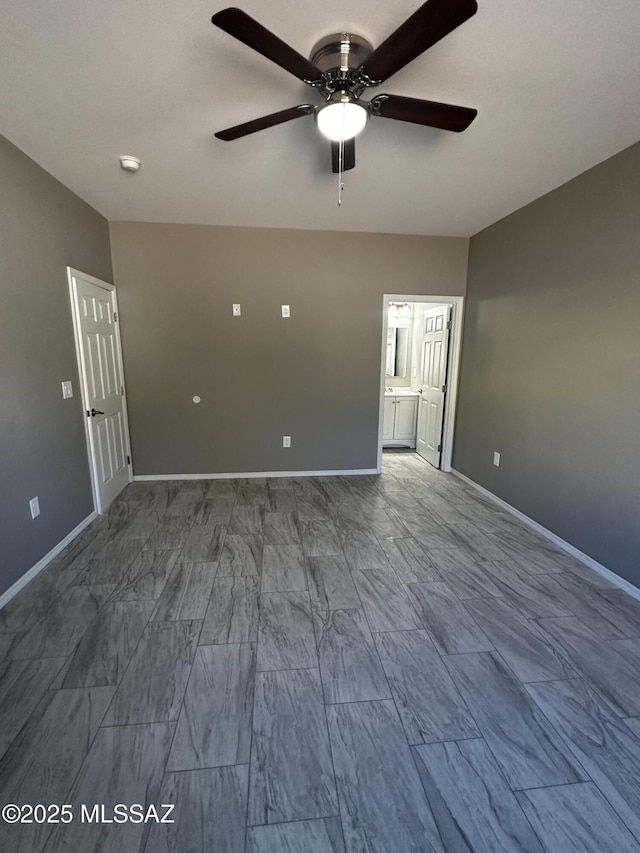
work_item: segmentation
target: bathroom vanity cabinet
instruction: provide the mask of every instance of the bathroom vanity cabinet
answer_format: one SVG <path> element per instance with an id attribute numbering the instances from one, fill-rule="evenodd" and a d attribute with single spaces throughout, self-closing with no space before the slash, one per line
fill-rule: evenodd
<path id="1" fill-rule="evenodd" d="M 416 448 L 416 429 L 419 393 L 411 391 L 393 393 L 385 392 L 384 405 L 383 434 L 383 446 L 406 446 Z"/>

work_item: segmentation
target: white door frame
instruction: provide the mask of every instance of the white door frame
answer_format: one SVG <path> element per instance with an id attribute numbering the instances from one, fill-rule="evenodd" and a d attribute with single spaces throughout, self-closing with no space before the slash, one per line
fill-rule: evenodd
<path id="1" fill-rule="evenodd" d="M 379 419 L 378 454 L 377 470 L 381 473 L 382 465 L 384 404 L 386 380 L 385 367 L 385 358 L 388 322 L 388 310 L 390 302 L 401 302 L 443 304 L 452 304 L 452 323 L 449 352 L 449 369 L 445 402 L 442 445 L 441 470 L 449 473 L 452 468 L 452 460 L 455 417 L 457 401 L 461 355 L 464 306 L 464 296 L 442 296 L 395 294 L 385 294 L 383 298 L 383 315 L 381 349 L 381 367 Z"/>
<path id="2" fill-rule="evenodd" d="M 89 394 L 83 344 L 80 323 L 79 304 L 76 283 L 76 276 L 94 285 L 112 293 L 116 312 L 119 320 L 119 312 L 117 300 L 117 294 L 115 286 L 68 266 L 67 270 L 78 372 L 83 405 L 83 416 L 94 508 L 98 514 L 102 511 L 97 485 L 96 462 L 96 455 L 94 442 L 87 415 Z M 131 451 L 125 381 L 119 325 L 119 321 L 115 325 L 118 338 L 118 354 L 120 371 L 124 392 L 122 401 L 125 432 L 129 460 L 131 460 Z M 133 481 L 133 473 L 131 461 L 128 462 L 129 483 Z"/>

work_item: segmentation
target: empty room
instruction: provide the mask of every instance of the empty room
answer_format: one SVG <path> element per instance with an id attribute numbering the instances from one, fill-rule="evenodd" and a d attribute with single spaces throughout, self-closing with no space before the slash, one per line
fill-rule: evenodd
<path id="1" fill-rule="evenodd" d="M 248 0 L 240 9 L 194 1 L 3 0 L 0 23 L 0 852 L 24 853 L 640 853 L 640 4 L 635 0 L 477 0 L 329 0 L 322 4 Z"/>

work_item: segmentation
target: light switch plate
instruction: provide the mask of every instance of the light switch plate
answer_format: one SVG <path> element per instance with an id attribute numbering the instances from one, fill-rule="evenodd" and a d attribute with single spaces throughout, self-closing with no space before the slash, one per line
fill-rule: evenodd
<path id="1" fill-rule="evenodd" d="M 496 451 L 493 455 L 493 465 L 497 467 L 501 466 L 500 465 L 500 458 L 501 454 L 500 453 Z"/>
<path id="2" fill-rule="evenodd" d="M 40 514 L 39 501 L 37 496 L 29 501 L 29 505 L 32 519 L 34 519 Z"/>
<path id="3" fill-rule="evenodd" d="M 72 380 L 62 381 L 61 385 L 62 387 L 62 393 L 63 399 L 68 399 L 73 397 L 73 393 Z"/>
<path id="4" fill-rule="evenodd" d="M 282 317 L 285 318 L 289 318 L 290 316 L 290 306 L 288 305 L 282 305 Z"/>
<path id="5" fill-rule="evenodd" d="M 233 316 L 241 316 L 241 305 L 239 304 L 233 304 L 232 308 L 232 312 Z"/>

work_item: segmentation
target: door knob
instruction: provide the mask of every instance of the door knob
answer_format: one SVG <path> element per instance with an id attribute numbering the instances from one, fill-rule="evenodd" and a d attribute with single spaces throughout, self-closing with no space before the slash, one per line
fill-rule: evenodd
<path id="1" fill-rule="evenodd" d="M 92 417 L 95 417 L 97 415 L 102 415 L 105 413 L 102 411 L 97 410 L 94 408 L 92 408 L 90 413 Z"/>

